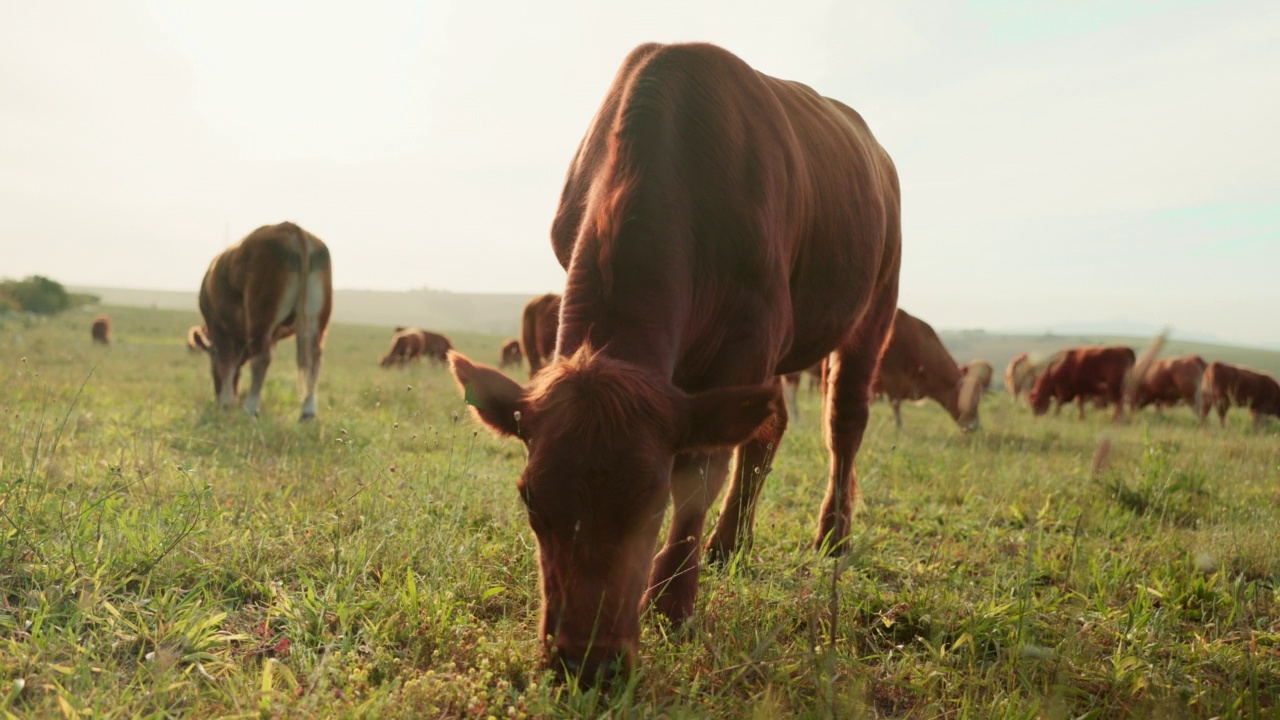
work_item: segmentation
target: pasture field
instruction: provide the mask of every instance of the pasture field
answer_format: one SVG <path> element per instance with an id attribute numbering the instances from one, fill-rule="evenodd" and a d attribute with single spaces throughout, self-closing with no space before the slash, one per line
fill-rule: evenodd
<path id="1" fill-rule="evenodd" d="M 520 443 L 492 438 L 469 417 L 445 369 L 425 363 L 390 372 L 376 367 L 391 333 L 385 328 L 339 325 L 331 329 L 320 382 L 320 419 L 299 425 L 291 343 L 282 343 L 269 376 L 260 419 L 216 409 L 206 358 L 187 354 L 182 339 L 196 313 L 107 307 L 115 322 L 113 347 L 92 347 L 87 312 L 0 327 L 0 714 L 19 717 L 833 717 L 1278 717 L 1280 699 L 1280 422 L 1251 428 L 1246 413 L 1233 409 L 1227 429 L 1200 429 L 1186 407 L 1112 426 L 1105 411 L 1036 419 L 1001 393 L 984 400 L 981 431 L 962 436 L 936 404 L 904 408 L 905 431 L 896 433 L 887 406 L 877 405 L 858 461 L 864 499 L 848 556 L 837 563 L 808 550 L 828 468 L 815 396 L 806 393 L 765 486 L 753 548 L 723 568 L 704 569 L 696 622 L 679 634 L 647 619 L 638 675 L 613 691 L 577 691 L 552 683 L 538 668 L 536 630 L 539 601 L 533 540 L 513 486 L 525 456 Z M 460 350 L 494 363 L 501 337 L 450 333 Z"/>

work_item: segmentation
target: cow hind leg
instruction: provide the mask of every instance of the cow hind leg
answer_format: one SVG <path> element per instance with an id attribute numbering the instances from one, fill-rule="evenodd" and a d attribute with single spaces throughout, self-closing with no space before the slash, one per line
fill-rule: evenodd
<path id="1" fill-rule="evenodd" d="M 728 474 L 730 450 L 721 450 L 711 453 L 682 453 L 676 456 L 672 471 L 671 492 L 673 503 L 673 515 L 665 545 L 655 558 L 652 566 L 648 589 L 641 606 L 651 606 L 675 625 L 681 624 L 692 614 L 698 586 L 702 548 L 701 544 L 707 511 L 716 498 Z"/>
<path id="2" fill-rule="evenodd" d="M 889 304 L 886 310 L 872 315 L 864 327 L 828 358 L 827 384 L 823 406 L 826 439 L 830 455 L 829 483 L 819 516 L 818 530 L 814 542 L 814 548 L 833 555 L 843 554 L 851 526 L 853 510 L 860 498 L 855 462 L 869 418 L 870 383 L 886 336 L 893 318 L 894 304 Z"/>
<path id="3" fill-rule="evenodd" d="M 245 411 L 254 416 L 258 415 L 260 408 L 262 390 L 267 372 L 272 359 L 272 349 L 268 343 L 250 358 L 251 382 L 249 392 L 244 405 Z"/>
<path id="4" fill-rule="evenodd" d="M 891 400 L 891 405 L 893 412 L 895 424 L 895 427 L 898 431 L 902 429 L 903 425 L 901 413 L 901 400 Z"/>
<path id="5" fill-rule="evenodd" d="M 723 504 L 721 514 L 707 544 L 708 559 L 712 562 L 724 562 L 738 549 L 749 549 L 752 543 L 754 519 L 760 490 L 769 472 L 787 425 L 787 415 L 785 406 L 749 440 L 736 449 L 730 474 L 730 485 Z"/>

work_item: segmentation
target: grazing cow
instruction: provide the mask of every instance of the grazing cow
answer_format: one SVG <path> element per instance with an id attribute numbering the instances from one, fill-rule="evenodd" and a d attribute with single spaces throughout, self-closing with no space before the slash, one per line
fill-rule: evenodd
<path id="1" fill-rule="evenodd" d="M 381 367 L 388 368 L 395 366 L 402 366 L 422 355 L 425 349 L 425 338 L 421 330 L 414 328 L 401 328 L 396 329 L 392 337 L 390 347 L 379 363 Z"/>
<path id="2" fill-rule="evenodd" d="M 518 339 L 512 338 L 505 341 L 502 346 L 500 352 L 500 367 L 517 366 L 523 364 L 523 354 L 521 350 L 520 342 Z"/>
<path id="3" fill-rule="evenodd" d="M 452 349 L 451 341 L 443 335 L 414 327 L 397 326 L 389 350 L 380 362 L 383 368 L 395 365 L 402 365 L 419 357 L 427 357 L 438 363 L 447 363 L 447 352 Z"/>
<path id="4" fill-rule="evenodd" d="M 961 377 L 966 377 L 972 372 L 976 378 L 976 387 L 984 393 L 990 392 L 993 378 L 993 369 L 990 363 L 984 360 L 974 360 L 960 366 Z"/>
<path id="5" fill-rule="evenodd" d="M 111 337 L 112 322 L 109 316 L 104 314 L 98 316 L 93 319 L 91 327 L 91 336 L 94 343 L 109 345 L 111 341 Z"/>
<path id="6" fill-rule="evenodd" d="M 1028 393 L 1043 370 L 1043 366 L 1038 366 L 1030 360 L 1028 353 L 1017 354 L 1010 362 L 1005 373 L 1005 387 L 1015 400 L 1024 394 Z"/>
<path id="7" fill-rule="evenodd" d="M 1065 350 L 1055 355 L 1028 394 L 1035 416 L 1044 415 L 1053 399 L 1058 407 L 1073 400 L 1077 402 L 1080 418 L 1084 419 L 1086 399 L 1093 398 L 1096 404 L 1101 400 L 1116 407 L 1113 420 L 1121 420 L 1124 410 L 1124 389 L 1126 377 L 1135 364 L 1136 356 L 1132 349 L 1124 346 L 1088 346 Z"/>
<path id="8" fill-rule="evenodd" d="M 1210 408 L 1216 408 L 1221 426 L 1225 427 L 1225 417 L 1230 406 L 1247 407 L 1250 411 L 1253 423 L 1258 425 L 1266 415 L 1280 417 L 1280 383 L 1268 374 L 1240 366 L 1216 361 L 1209 364 L 1203 375 L 1201 404 L 1199 410 L 1202 424 L 1206 421 Z"/>
<path id="9" fill-rule="evenodd" d="M 209 341 L 206 333 L 201 325 L 194 325 L 189 328 L 186 338 L 186 346 L 189 352 L 193 354 L 209 352 Z"/>
<path id="10" fill-rule="evenodd" d="M 244 406 L 248 413 L 258 415 L 261 391 L 276 342 L 296 334 L 298 381 L 305 394 L 300 419 L 314 419 L 317 410 L 316 387 L 320 369 L 322 350 L 332 309 L 331 259 L 327 246 L 313 235 L 289 222 L 260 227 L 212 260 L 199 293 L 199 304 L 208 338 L 215 392 L 221 404 L 228 407 L 237 403 L 239 374 L 244 363 L 249 362 L 253 379 Z"/>
<path id="11" fill-rule="evenodd" d="M 553 293 L 548 293 L 532 299 L 527 303 L 523 312 L 521 346 L 524 356 L 528 360 L 531 378 L 552 359 L 555 353 L 561 301 L 561 295 Z"/>
<path id="12" fill-rule="evenodd" d="M 872 392 L 884 394 L 894 411 L 895 427 L 902 429 L 900 408 L 902 401 L 930 398 L 938 402 L 965 432 L 979 426 L 977 379 L 970 381 L 973 386 L 962 403 L 962 382 L 963 374 L 930 325 L 899 308 L 897 312 L 872 385 Z"/>
<path id="13" fill-rule="evenodd" d="M 1136 387 L 1133 399 L 1134 407 L 1140 409 L 1154 403 L 1158 411 L 1163 407 L 1173 406 L 1183 401 L 1199 415 L 1201 404 L 1201 388 L 1203 375 L 1208 365 L 1199 355 L 1184 355 L 1180 356 L 1153 360 Z"/>
<path id="14" fill-rule="evenodd" d="M 540 636 L 550 667 L 594 682 L 633 665 L 640 636 L 640 609 L 648 603 L 678 626 L 691 615 L 697 591 L 705 516 L 727 478 L 730 482 L 720 517 L 705 547 L 712 560 L 721 560 L 750 545 L 757 497 L 787 424 L 777 376 L 805 369 L 828 355 L 828 382 L 823 401 L 831 470 L 814 545 L 829 553 L 843 553 L 858 492 L 854 464 L 867 422 L 870 381 L 896 308 L 900 259 L 899 189 L 895 167 L 857 112 L 800 84 L 763 75 L 723 49 L 708 44 L 646 45 L 635 49 L 624 62 L 571 163 L 551 233 L 556 258 L 567 271 L 554 363 L 542 369 L 527 387 L 455 353 L 452 370 L 476 416 L 499 434 L 521 437 L 528 447 L 528 464 L 517 486 L 538 542 L 542 597 Z M 669 497 L 675 507 L 664 548 L 653 555 Z"/>

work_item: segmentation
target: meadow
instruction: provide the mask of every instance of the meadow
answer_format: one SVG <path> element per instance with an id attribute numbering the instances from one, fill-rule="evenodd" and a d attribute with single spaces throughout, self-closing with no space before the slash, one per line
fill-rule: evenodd
<path id="1" fill-rule="evenodd" d="M 533 537 L 513 487 L 525 459 L 521 444 L 492 438 L 470 418 L 445 368 L 425 362 L 398 371 L 377 368 L 389 328 L 339 324 L 331 328 L 321 376 L 319 421 L 299 425 L 292 345 L 281 343 L 269 376 L 260 418 L 215 408 L 207 360 L 182 345 L 196 313 L 115 307 L 115 344 L 91 346 L 86 312 L 39 322 L 5 321 L 0 330 L 0 712 L 7 717 L 892 717 L 951 718 L 1278 717 L 1280 708 L 1280 422 L 1251 427 L 1246 411 L 1232 410 L 1227 428 L 1201 428 L 1187 407 L 1111 425 L 1106 411 L 1037 418 L 999 391 L 983 400 L 981 431 L 961 435 L 938 405 L 907 406 L 899 433 L 886 406 L 876 404 L 858 463 L 863 497 L 849 556 L 834 562 L 808 550 L 828 468 L 816 396 L 805 392 L 763 492 L 754 547 L 722 568 L 704 568 L 695 624 L 679 633 L 648 617 L 638 671 L 630 682 L 602 692 L 555 684 L 539 667 L 536 633 L 539 599 Z M 500 336 L 450 333 L 457 347 L 477 359 L 495 363 Z"/>

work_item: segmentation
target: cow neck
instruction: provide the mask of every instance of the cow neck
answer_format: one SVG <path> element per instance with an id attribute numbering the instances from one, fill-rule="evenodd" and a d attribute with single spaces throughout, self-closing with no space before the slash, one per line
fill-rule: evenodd
<path id="1" fill-rule="evenodd" d="M 692 295 L 687 273 L 681 270 L 690 266 L 672 243 L 653 242 L 650 238 L 617 238 L 607 256 L 594 250 L 582 251 L 596 243 L 580 242 L 571 262 L 561 306 L 560 329 L 557 340 L 557 356 L 570 356 L 585 343 L 606 355 L 650 370 L 659 378 L 671 382 L 678 360 Z M 602 263 L 609 263 L 609 272 L 602 270 Z"/>

